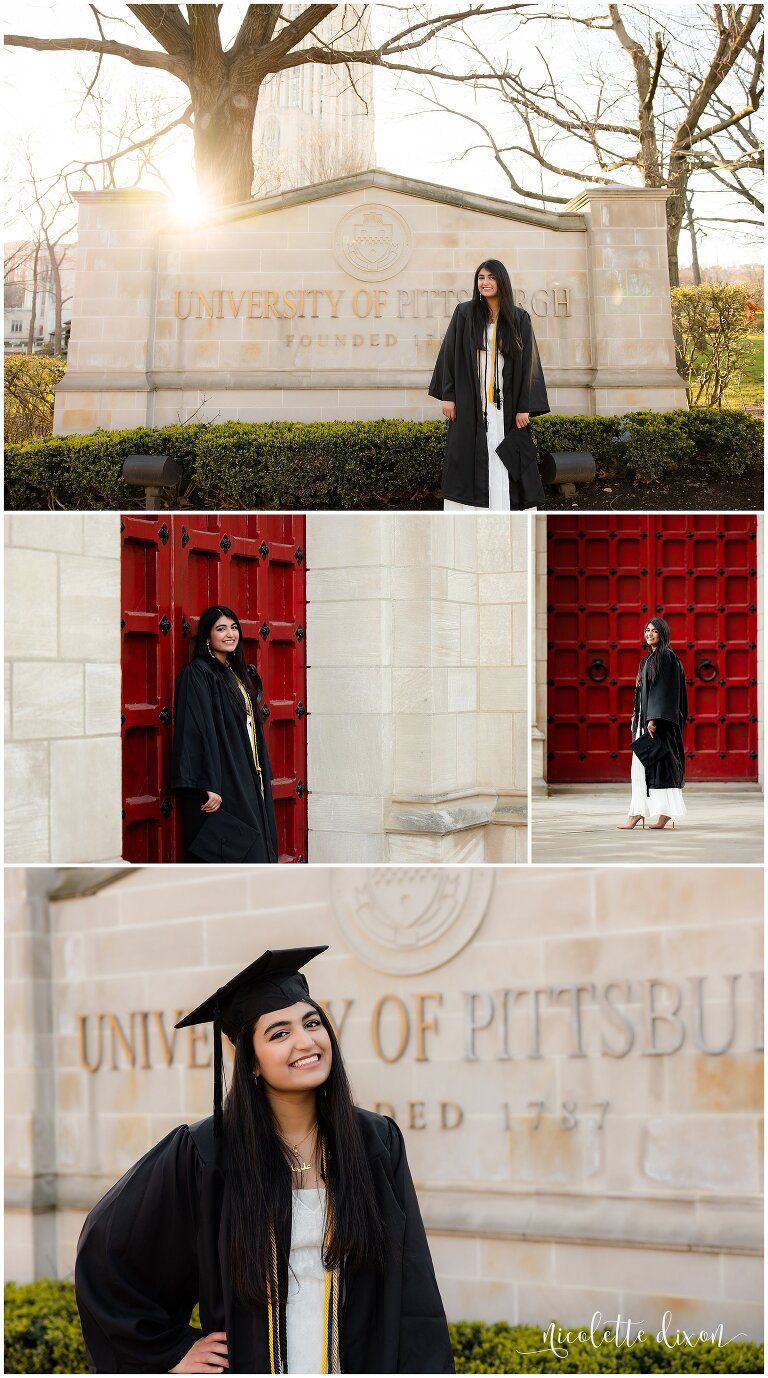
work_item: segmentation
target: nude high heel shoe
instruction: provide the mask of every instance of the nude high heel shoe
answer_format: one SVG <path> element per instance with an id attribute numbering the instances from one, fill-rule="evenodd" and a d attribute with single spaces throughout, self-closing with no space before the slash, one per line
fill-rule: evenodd
<path id="1" fill-rule="evenodd" d="M 638 821 L 640 821 L 644 830 L 644 815 L 636 815 L 624 824 L 620 825 L 616 825 L 618 830 L 630 830 L 634 829 Z"/>
<path id="2" fill-rule="evenodd" d="M 668 822 L 670 821 L 670 816 L 660 815 L 659 821 L 655 824 L 649 826 L 649 830 L 663 830 Z M 675 827 L 675 820 L 671 819 L 673 831 Z"/>

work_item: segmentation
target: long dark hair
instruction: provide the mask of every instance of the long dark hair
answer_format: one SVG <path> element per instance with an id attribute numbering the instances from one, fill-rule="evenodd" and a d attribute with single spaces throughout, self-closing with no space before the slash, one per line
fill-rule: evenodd
<path id="1" fill-rule="evenodd" d="M 659 635 L 659 646 L 654 650 L 648 647 L 645 659 L 642 663 L 646 672 L 648 684 L 653 685 L 663 671 L 665 660 L 673 654 L 670 644 L 670 630 L 666 621 L 659 617 L 653 617 L 648 619 L 644 626 L 644 630 L 649 625 L 653 626 Z"/>
<path id="2" fill-rule="evenodd" d="M 522 350 L 522 338 L 520 330 L 518 311 L 515 304 L 511 281 L 507 269 L 499 260 L 489 259 L 482 262 L 475 271 L 472 300 L 472 334 L 475 348 L 482 348 L 490 315 L 486 301 L 479 292 L 478 281 L 480 272 L 486 270 L 496 279 L 499 301 L 499 312 L 497 326 L 497 337 L 500 351 L 505 357 Z"/>
<path id="3" fill-rule="evenodd" d="M 231 667 L 246 689 L 255 709 L 262 697 L 263 691 L 262 681 L 255 668 L 246 664 L 243 646 L 243 634 L 239 619 L 233 610 L 223 605 L 213 605 L 204 609 L 200 615 L 195 647 L 191 659 L 202 659 L 222 675 L 228 693 L 239 714 L 244 716 L 244 707 L 241 693 L 227 670 L 227 665 Z M 212 629 L 221 617 L 227 618 L 235 623 L 239 634 L 238 644 L 234 651 L 227 653 L 227 664 L 223 664 L 211 651 L 208 644 Z"/>
<path id="4" fill-rule="evenodd" d="M 273 1230 L 279 1258 L 288 1263 L 292 1207 L 291 1173 L 262 1080 L 254 1081 L 253 1024 L 248 1024 L 236 1039 L 232 1082 L 224 1110 L 225 1135 L 231 1198 L 231 1238 L 230 1255 L 233 1287 L 241 1299 L 250 1306 L 266 1305 Z M 310 998 L 306 1002 L 316 1011 L 330 1039 L 332 1059 L 328 1080 L 315 1093 L 319 1136 L 324 1147 L 326 1199 L 333 1218 L 332 1236 L 324 1241 L 323 1260 L 328 1270 L 343 1264 L 350 1269 L 382 1269 L 386 1256 L 384 1225 L 374 1191 L 373 1180 L 338 1042 L 326 1013 Z"/>

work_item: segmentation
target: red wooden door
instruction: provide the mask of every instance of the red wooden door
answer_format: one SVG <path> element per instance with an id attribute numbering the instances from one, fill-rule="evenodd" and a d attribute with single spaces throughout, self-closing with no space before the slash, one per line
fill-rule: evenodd
<path id="1" fill-rule="evenodd" d="M 547 525 L 548 649 L 548 779 L 553 783 L 599 782 L 629 779 L 629 730 L 644 623 L 653 615 L 663 616 L 670 626 L 672 644 L 685 667 L 690 711 L 685 739 L 688 780 L 757 780 L 757 620 L 756 517 L 748 515 L 639 514 L 549 517 Z"/>
<path id="2" fill-rule="evenodd" d="M 307 860 L 306 756 L 305 519 L 299 516 L 261 515 L 178 514 L 165 517 L 141 516 L 123 518 L 123 725 L 124 747 L 124 857 L 133 862 L 174 861 L 182 857 L 180 821 L 169 786 L 174 680 L 191 655 L 200 610 L 219 602 L 233 608 L 240 618 L 247 662 L 257 668 L 265 687 L 261 707 L 272 768 L 280 862 Z M 157 565 L 166 571 L 162 604 L 155 595 Z"/>
<path id="3" fill-rule="evenodd" d="M 121 520 L 121 621 L 123 825 L 123 857 L 133 861 L 169 862 L 175 860 L 175 831 L 172 816 L 172 802 L 167 785 L 170 768 L 171 730 L 173 699 L 173 662 L 171 632 L 172 599 L 170 518 L 165 520 L 143 516 L 123 516 Z"/>

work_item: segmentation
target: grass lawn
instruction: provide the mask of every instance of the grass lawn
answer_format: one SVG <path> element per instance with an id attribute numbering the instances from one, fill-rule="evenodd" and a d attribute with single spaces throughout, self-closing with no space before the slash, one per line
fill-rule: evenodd
<path id="1" fill-rule="evenodd" d="M 749 357 L 739 382 L 734 381 L 729 387 L 725 396 L 724 405 L 734 407 L 751 407 L 763 404 L 764 390 L 764 335 L 760 333 L 744 337 L 744 343 L 748 351 Z"/>

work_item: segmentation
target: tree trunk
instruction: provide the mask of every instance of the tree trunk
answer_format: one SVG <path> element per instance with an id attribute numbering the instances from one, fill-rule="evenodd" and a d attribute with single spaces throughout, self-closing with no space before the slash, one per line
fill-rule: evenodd
<path id="1" fill-rule="evenodd" d="M 40 241 L 36 240 L 33 258 L 33 273 L 31 313 L 27 341 L 26 353 L 31 356 L 34 351 L 34 343 L 36 323 L 38 286 L 39 273 L 38 269 L 40 249 Z"/>
<path id="2" fill-rule="evenodd" d="M 62 338 L 63 334 L 62 315 L 63 306 L 60 262 L 56 253 L 56 246 L 46 237 L 46 246 L 50 263 L 54 293 L 54 334 L 53 345 L 54 355 L 59 356 L 62 351 Z M 65 248 L 62 260 L 66 252 Z"/>
<path id="3" fill-rule="evenodd" d="M 667 231 L 667 245 L 670 285 L 674 287 L 679 285 L 678 245 L 686 210 L 688 171 L 686 157 L 684 152 L 671 154 L 668 168 L 667 185 L 670 195 L 666 205 Z"/>
<path id="4" fill-rule="evenodd" d="M 195 158 L 197 180 L 203 196 L 211 205 L 230 205 L 251 199 L 254 176 L 253 149 L 253 129 L 260 84 L 247 90 L 226 91 L 209 86 L 202 88 L 196 82 L 193 90 Z"/>
<path id="5" fill-rule="evenodd" d="M 687 217 L 687 227 L 690 235 L 692 256 L 692 267 L 693 281 L 694 285 L 701 285 L 701 273 L 698 254 L 698 248 L 695 224 L 693 213 L 692 201 L 689 193 L 686 192 L 685 200 Z"/>

